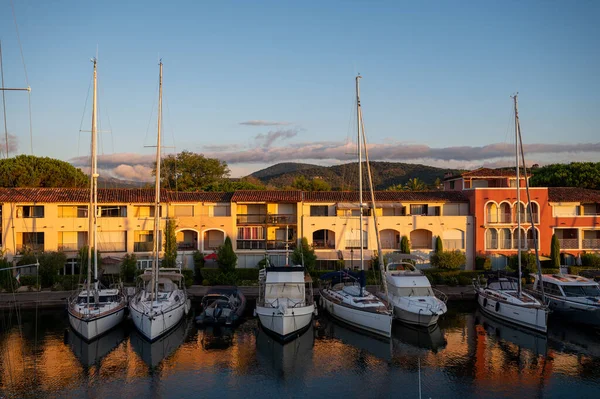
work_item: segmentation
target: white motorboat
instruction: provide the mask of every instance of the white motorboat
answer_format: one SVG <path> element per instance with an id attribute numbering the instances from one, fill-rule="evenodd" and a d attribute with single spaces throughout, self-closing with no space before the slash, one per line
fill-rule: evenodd
<path id="1" fill-rule="evenodd" d="M 378 296 L 390 303 L 393 307 L 394 317 L 402 322 L 423 327 L 428 327 L 436 324 L 439 317 L 447 312 L 446 302 L 448 297 L 441 292 L 433 289 L 428 279 L 421 271 L 417 269 L 409 262 L 397 261 L 399 262 L 391 262 L 386 265 L 386 274 L 387 294 L 379 292 Z"/>
<path id="2" fill-rule="evenodd" d="M 562 274 L 543 274 L 542 279 L 546 302 L 550 309 L 557 314 L 574 322 L 593 325 L 600 326 L 600 288 L 598 283 L 593 280 L 578 275 Z M 536 275 L 533 290 L 536 295 L 541 294 L 541 288 L 539 284 L 539 276 Z"/>
<path id="3" fill-rule="evenodd" d="M 525 163 L 519 120 L 517 95 L 513 96 L 514 101 L 515 123 L 516 167 L 516 182 L 517 226 L 516 230 L 517 242 L 518 276 L 516 280 L 503 277 L 491 277 L 485 286 L 479 284 L 479 280 L 474 281 L 479 307 L 486 313 L 509 322 L 538 331 L 547 332 L 548 309 L 543 302 L 539 302 L 536 298 L 522 290 L 521 251 L 523 245 L 521 224 L 520 197 L 521 188 L 520 171 L 520 154 L 523 166 Z M 528 178 L 525 174 L 525 186 L 527 197 L 527 211 L 531 216 L 532 212 Z M 540 273 L 537 233 L 533 237 L 538 273 Z M 536 231 L 533 218 L 530 218 L 532 231 Z M 544 294 L 542 289 L 542 299 Z"/>
<path id="4" fill-rule="evenodd" d="M 160 226 L 160 174 L 162 99 L 162 62 L 160 62 L 158 116 L 158 131 L 157 138 L 155 192 L 153 246 L 153 260 L 151 270 L 146 270 L 139 278 L 141 284 L 135 296 L 130 299 L 129 306 L 131 317 L 137 329 L 146 339 L 153 341 L 177 326 L 188 312 L 191 306 L 184 284 L 184 277 L 179 268 L 160 268 L 159 255 L 161 251 L 159 236 Z"/>
<path id="5" fill-rule="evenodd" d="M 118 325 L 123 319 L 127 305 L 126 299 L 120 288 L 103 289 L 98 280 L 98 255 L 96 250 L 92 251 L 92 247 L 98 248 L 97 241 L 97 156 L 96 152 L 97 132 L 97 61 L 94 57 L 92 61 L 94 65 L 93 80 L 93 92 L 91 154 L 90 181 L 90 201 L 88 215 L 89 227 L 88 231 L 87 262 L 87 277 L 86 282 L 77 294 L 69 299 L 68 306 L 69 322 L 74 331 L 87 341 L 92 340 L 100 336 Z M 92 278 L 92 266 L 93 268 L 93 281 Z"/>
<path id="6" fill-rule="evenodd" d="M 355 327 L 386 337 L 391 337 L 392 321 L 392 314 L 386 305 L 379 298 L 364 289 L 364 271 L 357 273 L 344 270 L 337 272 L 331 272 L 321 276 L 326 285 L 320 289 L 321 299 L 321 306 L 333 317 Z"/>
<path id="7" fill-rule="evenodd" d="M 283 266 L 275 267 L 271 266 L 260 270 L 259 279 L 259 295 L 255 311 L 263 328 L 274 334 L 281 339 L 285 340 L 296 337 L 310 326 L 315 310 L 312 288 L 312 280 L 309 275 L 305 276 L 304 267 L 300 266 Z"/>
<path id="8" fill-rule="evenodd" d="M 475 289 L 478 295 L 477 298 L 480 308 L 487 314 L 512 323 L 538 331 L 547 332 L 547 327 L 548 309 L 530 294 L 523 292 L 519 292 L 518 282 L 515 279 L 503 277 L 489 277 L 486 285 L 482 286 L 475 282 Z"/>

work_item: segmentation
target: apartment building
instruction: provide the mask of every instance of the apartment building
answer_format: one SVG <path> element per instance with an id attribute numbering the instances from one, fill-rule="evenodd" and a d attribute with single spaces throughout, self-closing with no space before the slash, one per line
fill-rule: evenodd
<path id="1" fill-rule="evenodd" d="M 482 168 L 454 176 L 446 176 L 444 180 L 444 190 L 450 192 L 463 192 L 468 199 L 475 227 L 473 231 L 474 252 L 469 254 L 474 257 L 478 255 L 491 257 L 494 270 L 506 267 L 508 257 L 517 253 L 519 246 L 519 236 L 517 228 L 517 214 L 521 221 L 521 249 L 527 251 L 534 250 L 534 234 L 537 234 L 539 253 L 549 255 L 552 235 L 556 234 L 561 247 L 562 264 L 574 265 L 578 255 L 585 251 L 596 252 L 600 250 L 600 191 L 575 188 L 530 187 L 531 211 L 529 213 L 525 182 L 530 175 L 520 177 L 518 185 L 520 200 L 517 204 L 517 180 L 515 171 Z"/>

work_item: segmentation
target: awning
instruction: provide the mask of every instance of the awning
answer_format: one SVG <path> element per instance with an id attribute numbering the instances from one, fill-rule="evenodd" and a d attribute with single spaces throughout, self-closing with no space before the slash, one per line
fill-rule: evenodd
<path id="1" fill-rule="evenodd" d="M 337 203 L 337 205 L 336 205 L 338 209 L 360 209 L 360 207 L 359 203 L 351 203 L 347 202 L 349 203 Z M 363 203 L 363 207 L 366 207 L 366 204 Z"/>
<path id="2" fill-rule="evenodd" d="M 549 261 L 552 259 L 550 258 L 545 256 L 541 256 L 540 254 L 539 259 L 541 261 Z"/>

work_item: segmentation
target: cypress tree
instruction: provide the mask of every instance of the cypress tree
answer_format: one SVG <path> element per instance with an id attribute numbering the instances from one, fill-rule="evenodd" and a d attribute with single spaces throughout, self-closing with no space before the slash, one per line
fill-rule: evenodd
<path id="1" fill-rule="evenodd" d="M 560 244 L 555 234 L 553 234 L 551 242 L 551 262 L 552 268 L 560 268 Z"/>
<path id="2" fill-rule="evenodd" d="M 443 252 L 443 244 L 442 240 L 440 236 L 437 236 L 435 246 L 435 253 L 439 253 L 438 254 Z"/>

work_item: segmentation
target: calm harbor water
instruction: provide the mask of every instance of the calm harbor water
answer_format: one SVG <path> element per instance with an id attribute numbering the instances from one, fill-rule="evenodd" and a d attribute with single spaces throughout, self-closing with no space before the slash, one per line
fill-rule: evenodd
<path id="1" fill-rule="evenodd" d="M 395 323 L 392 341 L 379 340 L 338 324 L 322 314 L 304 335 L 285 345 L 273 340 L 259 328 L 255 319 L 250 318 L 236 329 L 197 329 L 190 317 L 165 338 L 151 344 L 140 337 L 130 323 L 87 345 L 69 331 L 66 311 L 57 310 L 25 311 L 18 313 L 3 310 L 0 334 L 0 398 L 90 398 L 283 397 L 419 397 L 419 376 L 423 398 L 498 398 L 503 397 L 600 398 L 600 333 L 580 326 L 551 325 L 547 337 L 522 331 L 480 314 L 473 303 L 451 303 L 449 312 L 434 330 L 417 330 Z"/>

